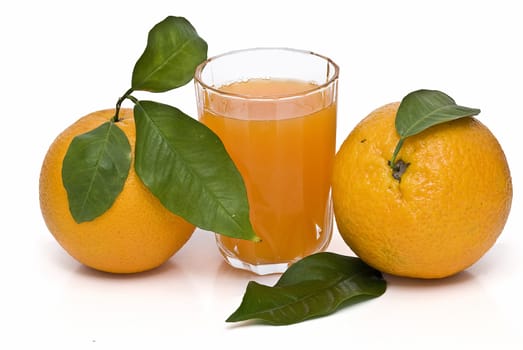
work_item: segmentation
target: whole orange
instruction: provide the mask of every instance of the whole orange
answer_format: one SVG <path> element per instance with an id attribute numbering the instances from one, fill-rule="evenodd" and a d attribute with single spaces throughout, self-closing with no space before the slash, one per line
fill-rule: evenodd
<path id="1" fill-rule="evenodd" d="M 112 118 L 115 112 L 112 108 L 92 113 L 80 119 L 60 134 L 51 145 L 45 157 L 40 176 L 40 205 L 44 220 L 49 230 L 60 244 L 69 254 L 80 262 L 95 269 L 115 273 L 132 273 L 152 269 L 162 264 L 181 248 L 191 236 L 195 227 L 166 209 L 160 202 L 143 184 L 135 172 L 133 163 L 122 191 L 113 204 L 105 213 L 90 222 L 76 223 L 69 210 L 67 194 L 62 181 L 62 162 L 72 139 L 76 136 L 92 130 Z M 126 135 L 132 148 L 134 160 L 135 128 L 132 109 L 122 109 L 117 124 Z"/>
<path id="2" fill-rule="evenodd" d="M 395 117 L 400 103 L 392 103 L 377 109 L 359 123 L 348 136 L 336 154 L 332 187 L 335 218 L 341 235 L 350 248 L 365 262 L 383 272 L 395 275 L 422 278 L 439 278 L 452 275 L 472 265 L 491 248 L 502 231 L 510 211 L 512 196 L 512 186 L 509 168 L 503 151 L 497 140 L 487 127 L 471 116 L 431 127 L 417 135 L 407 138 L 397 158 L 410 164 L 399 181 L 393 178 L 388 162 L 399 139 L 395 126 Z"/>

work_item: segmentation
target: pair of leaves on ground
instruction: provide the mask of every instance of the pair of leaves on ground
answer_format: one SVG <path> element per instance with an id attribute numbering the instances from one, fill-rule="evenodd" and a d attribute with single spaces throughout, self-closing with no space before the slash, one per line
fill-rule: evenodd
<path id="1" fill-rule="evenodd" d="M 207 44 L 197 33 L 193 26 L 184 18 L 170 16 L 153 27 L 149 33 L 146 49 L 134 67 L 131 87 L 124 96 L 133 101 L 136 130 L 135 169 L 141 180 L 166 208 L 201 228 L 238 238 L 256 239 L 249 218 L 249 209 L 245 187 L 242 178 L 218 137 L 208 128 L 175 107 L 151 101 L 140 101 L 130 96 L 133 91 L 163 92 L 180 87 L 191 81 L 196 67 L 207 57 Z M 116 118 L 87 133 L 76 137 L 71 143 L 63 162 L 62 179 L 67 191 L 71 214 L 78 223 L 93 220 L 110 208 L 122 190 L 131 166 L 131 147 Z"/>
<path id="2" fill-rule="evenodd" d="M 228 318 L 226 322 L 235 322 L 253 319 L 257 319 L 275 325 L 285 325 L 300 322 L 308 319 L 327 315 L 332 313 L 341 307 L 350 305 L 382 295 L 386 289 L 386 282 L 380 272 L 365 264 L 361 259 L 328 252 L 314 254 L 304 258 L 289 267 L 273 287 L 266 286 L 253 281 L 249 282 L 242 301 L 237 310 Z"/>

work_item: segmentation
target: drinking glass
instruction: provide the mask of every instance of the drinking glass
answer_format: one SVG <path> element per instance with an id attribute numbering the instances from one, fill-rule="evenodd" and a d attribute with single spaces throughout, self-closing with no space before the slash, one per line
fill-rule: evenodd
<path id="1" fill-rule="evenodd" d="M 313 52 L 286 48 L 253 48 L 226 53 L 209 59 L 197 67 L 195 74 L 196 95 L 199 119 L 219 136 L 242 176 L 246 185 L 252 225 L 261 242 L 256 243 L 215 234 L 219 250 L 230 265 L 259 274 L 282 273 L 294 262 L 308 255 L 324 250 L 328 245 L 332 236 L 333 216 L 331 197 L 331 177 L 336 145 L 337 88 L 339 68 L 331 59 Z"/>

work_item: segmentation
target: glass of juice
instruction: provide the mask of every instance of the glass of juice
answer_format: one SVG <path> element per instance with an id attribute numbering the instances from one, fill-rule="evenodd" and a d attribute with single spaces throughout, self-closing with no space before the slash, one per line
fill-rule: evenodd
<path id="1" fill-rule="evenodd" d="M 201 64 L 195 71 L 195 84 L 199 119 L 219 136 L 242 176 L 246 185 L 252 225 L 261 242 L 257 243 L 216 234 L 217 246 L 229 265 L 259 274 L 282 273 L 294 262 L 306 256 L 324 250 L 330 242 L 333 225 L 333 215 L 330 192 L 332 170 L 336 144 L 336 125 L 338 66 L 329 58 L 307 51 L 284 48 L 255 48 L 226 53 L 209 59 Z"/>

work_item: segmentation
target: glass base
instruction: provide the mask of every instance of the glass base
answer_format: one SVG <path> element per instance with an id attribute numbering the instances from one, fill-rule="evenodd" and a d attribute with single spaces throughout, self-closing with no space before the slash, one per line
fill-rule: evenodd
<path id="1" fill-rule="evenodd" d="M 280 274 L 286 271 L 288 267 L 292 264 L 292 262 L 286 263 L 261 264 L 256 265 L 244 262 L 236 258 L 228 256 L 224 253 L 223 255 L 225 259 L 228 264 L 235 268 L 249 271 L 258 275 Z"/>
<path id="2" fill-rule="evenodd" d="M 258 275 L 281 274 L 285 272 L 292 264 L 304 257 L 299 257 L 293 260 L 286 262 L 252 264 L 241 260 L 234 256 L 223 246 L 219 240 L 219 235 L 216 235 L 216 240 L 218 248 L 225 261 L 231 266 L 238 269 L 249 271 Z M 326 240 L 323 243 L 316 251 L 312 253 L 325 251 L 330 243 L 332 232 L 332 224 L 329 228 L 329 233 Z"/>
<path id="3" fill-rule="evenodd" d="M 324 218 L 323 229 L 318 225 L 316 225 L 316 238 L 318 239 L 323 236 L 321 240 L 318 240 L 318 246 L 311 250 L 304 252 L 302 251 L 299 256 L 289 261 L 260 263 L 251 263 L 243 261 L 237 256 L 238 251 L 231 251 L 221 242 L 219 234 L 215 234 L 215 237 L 218 249 L 225 260 L 229 265 L 235 268 L 249 271 L 255 274 L 260 275 L 279 274 L 283 273 L 293 264 L 306 256 L 326 250 L 330 243 L 332 237 L 333 227 L 333 209 L 331 195 L 329 195 Z"/>

